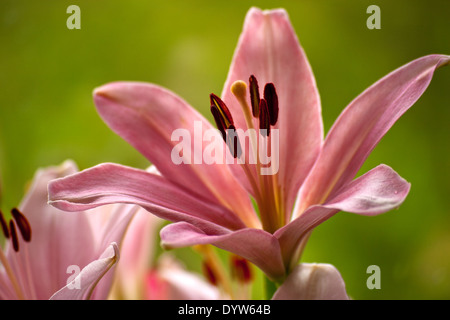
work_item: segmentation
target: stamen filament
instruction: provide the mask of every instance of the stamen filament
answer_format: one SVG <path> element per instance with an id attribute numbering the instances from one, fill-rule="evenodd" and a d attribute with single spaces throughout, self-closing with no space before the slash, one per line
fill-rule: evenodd
<path id="1" fill-rule="evenodd" d="M 30 256 L 29 254 L 28 245 L 25 244 L 22 249 L 22 253 L 24 256 L 24 262 L 26 270 L 28 288 L 28 292 L 32 293 L 31 294 L 31 299 L 35 300 L 37 299 L 36 288 L 34 284 L 33 278 L 31 270 Z"/>
<path id="2" fill-rule="evenodd" d="M 0 261 L 3 266 L 16 294 L 19 300 L 25 300 L 25 298 L 20 286 L 14 273 L 3 251 L 0 246 Z"/>
<path id="3" fill-rule="evenodd" d="M 210 245 L 196 245 L 194 248 L 202 254 L 211 272 L 213 272 L 216 278 L 218 284 L 220 284 L 225 292 L 229 295 L 232 300 L 234 295 L 232 288 L 228 279 L 225 271 L 221 263 L 219 258 L 213 249 Z"/>
<path id="4" fill-rule="evenodd" d="M 261 195 L 259 188 L 255 180 L 253 175 L 250 171 L 250 170 L 245 164 L 245 163 L 240 162 L 241 166 L 241 167 L 244 171 L 244 172 L 250 183 L 255 194 L 254 194 L 256 202 L 259 204 L 260 203 L 262 198 Z"/>
<path id="5" fill-rule="evenodd" d="M 277 175 L 273 171 L 273 165 L 270 174 L 260 175 L 259 174 L 261 187 L 263 189 L 262 193 L 264 194 L 264 201 L 261 205 L 261 216 L 265 230 L 272 233 L 282 226 L 281 220 L 279 218 L 280 214 L 277 194 L 277 190 L 275 188 L 274 181 L 277 181 Z M 261 145 L 258 147 L 268 146 L 268 151 L 271 152 L 271 143 L 269 142 L 270 136 L 266 136 L 260 135 L 259 139 L 263 139 L 262 146 Z M 260 110 L 260 115 L 262 114 L 262 110 Z"/>
<path id="6" fill-rule="evenodd" d="M 259 99 L 259 91 L 257 81 L 255 77 L 251 76 L 249 80 L 250 92 L 250 99 L 252 104 L 252 108 L 248 105 L 246 96 L 247 86 L 245 82 L 240 80 L 234 82 L 231 87 L 231 91 L 241 105 L 246 123 L 249 129 L 255 130 L 251 109 L 253 111 L 253 115 L 257 114 L 259 122 L 260 133 L 259 138 L 251 135 L 250 142 L 256 164 L 257 175 L 259 182 L 259 187 L 253 187 L 260 190 L 261 197 L 257 201 L 260 211 L 260 216 L 264 231 L 274 232 L 278 227 L 282 226 L 284 221 L 283 211 L 280 211 L 280 201 L 278 193 L 278 179 L 275 173 L 270 177 L 260 175 L 261 163 L 258 154 L 260 146 L 258 144 L 259 139 L 267 139 L 265 144 L 271 146 L 270 139 L 270 127 L 272 120 L 270 119 L 271 113 L 275 112 L 275 117 L 277 117 L 278 111 L 278 105 L 276 93 L 273 84 L 266 84 L 264 93 L 270 102 L 270 111 L 268 103 L 265 99 Z M 252 185 L 256 185 L 255 181 Z"/>

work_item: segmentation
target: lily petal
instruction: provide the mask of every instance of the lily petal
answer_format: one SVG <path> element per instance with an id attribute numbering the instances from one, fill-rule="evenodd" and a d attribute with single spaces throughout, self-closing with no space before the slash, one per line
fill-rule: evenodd
<path id="1" fill-rule="evenodd" d="M 322 143 L 323 135 L 320 100 L 313 73 L 305 54 L 299 43 L 286 11 L 282 9 L 265 11 L 253 7 L 247 14 L 242 33 L 239 40 L 222 94 L 224 100 L 233 115 L 237 128 L 247 128 L 241 107 L 230 91 L 231 85 L 238 80 L 247 81 L 252 74 L 256 77 L 262 89 L 265 83 L 271 82 L 275 85 L 278 96 L 279 106 L 279 116 L 276 128 L 280 129 L 279 168 L 279 182 L 288 193 L 284 195 L 287 211 L 290 212 L 299 188 L 317 157 Z M 250 106 L 250 94 L 247 98 Z"/>
<path id="2" fill-rule="evenodd" d="M 415 60 L 396 70 L 375 83 L 349 104 L 339 117 L 327 135 L 320 155 L 311 172 L 301 188 L 298 201 L 299 206 L 296 210 L 296 216 L 300 215 L 310 204 L 324 203 L 328 197 L 332 197 L 335 192 L 354 177 L 372 150 L 384 135 L 404 112 L 416 102 L 428 86 L 435 70 L 439 67 L 450 63 L 450 56 L 438 55 L 430 55 Z"/>
<path id="3" fill-rule="evenodd" d="M 137 204 L 159 217 L 172 221 L 188 221 L 197 225 L 202 224 L 207 224 L 211 227 L 218 228 L 228 227 L 232 229 L 241 228 L 245 226 L 233 213 L 222 207 L 211 205 L 205 198 L 190 194 L 161 176 L 137 169 L 115 164 L 105 163 L 85 170 L 73 175 L 52 181 L 49 185 L 49 200 L 52 205 L 62 210 L 71 211 L 85 210 L 107 204 L 118 203 L 132 203 Z"/>
<path id="4" fill-rule="evenodd" d="M 211 244 L 223 249 L 234 253 L 248 260 L 256 265 L 268 276 L 274 280 L 283 278 L 285 274 L 285 270 L 282 261 L 280 247 L 276 238 L 264 230 L 247 228 L 232 232 L 217 234 L 207 234 L 202 230 L 188 223 L 182 222 L 171 224 L 163 228 L 160 233 L 162 246 L 167 249 L 189 246 L 199 244 Z"/>
<path id="5" fill-rule="evenodd" d="M 112 243 L 99 258 L 99 259 L 92 262 L 82 269 L 81 271 L 75 279 L 57 292 L 49 300 L 80 300 L 89 299 L 95 286 L 110 268 L 116 263 L 119 258 L 119 250 L 117 244 Z"/>
<path id="6" fill-rule="evenodd" d="M 205 279 L 196 274 L 185 270 L 181 264 L 173 258 L 167 255 L 160 257 L 157 267 L 158 271 L 153 275 L 158 277 L 159 281 L 163 281 L 165 285 L 163 291 L 166 295 L 166 297 L 159 297 L 162 298 L 172 300 L 217 300 L 222 299 L 221 294 L 217 287 L 212 285 L 204 280 Z M 149 292 L 148 295 L 158 295 L 158 292 Z"/>
<path id="7" fill-rule="evenodd" d="M 128 300 L 134 300 L 138 299 L 144 295 L 145 287 L 142 279 L 145 279 L 149 268 L 149 262 L 152 261 L 157 231 L 162 224 L 163 220 L 155 216 L 140 208 L 128 227 L 127 234 L 121 246 L 121 259 L 116 267 L 114 279 L 115 281 L 110 298 L 114 300 L 124 298 Z"/>
<path id="8" fill-rule="evenodd" d="M 302 263 L 294 269 L 275 293 L 272 299 L 275 300 L 348 300 L 349 298 L 346 291 L 345 284 L 338 270 L 333 266 L 329 264 Z"/>
<path id="9" fill-rule="evenodd" d="M 298 262 L 300 252 L 296 252 L 299 248 L 301 242 L 308 232 L 340 211 L 345 211 L 370 216 L 386 212 L 399 206 L 405 200 L 410 188 L 410 184 L 400 177 L 396 172 L 386 165 L 380 165 L 350 183 L 339 191 L 334 198 L 321 205 L 312 206 L 301 215 L 284 227 L 276 231 L 274 235 L 279 239 L 285 264 L 291 268 Z"/>
<path id="10" fill-rule="evenodd" d="M 105 85 L 94 91 L 94 99 L 98 112 L 110 128 L 131 144 L 156 166 L 163 176 L 172 182 L 195 194 L 209 198 L 211 202 L 220 204 L 238 213 L 247 225 L 255 227 L 260 225 L 249 198 L 243 187 L 239 185 L 226 163 L 221 163 L 206 164 L 203 160 L 203 153 L 205 146 L 197 144 L 203 139 L 203 131 L 211 129 L 215 130 L 206 119 L 179 97 L 169 91 L 155 85 L 135 82 L 118 82 Z M 172 141 L 172 135 L 175 131 L 179 132 L 183 131 L 191 140 L 188 145 L 191 157 L 182 155 L 188 158 L 189 163 L 175 164 L 171 159 L 173 149 L 180 141 Z"/>

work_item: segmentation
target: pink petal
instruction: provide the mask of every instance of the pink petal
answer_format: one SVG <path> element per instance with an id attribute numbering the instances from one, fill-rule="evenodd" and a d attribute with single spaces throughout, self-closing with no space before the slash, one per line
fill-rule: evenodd
<path id="1" fill-rule="evenodd" d="M 81 300 L 90 299 L 92 292 L 99 281 L 112 266 L 116 263 L 119 258 L 119 253 L 118 246 L 113 242 L 98 259 L 92 262 L 82 269 L 76 278 L 58 291 L 49 299 L 54 300 Z"/>
<path id="2" fill-rule="evenodd" d="M 399 206 L 405 200 L 410 188 L 410 184 L 389 167 L 385 165 L 380 165 L 362 176 L 353 181 L 338 191 L 334 198 L 329 200 L 322 205 L 318 205 L 310 207 L 297 218 L 284 227 L 278 230 L 274 235 L 279 239 L 284 259 L 285 264 L 291 268 L 296 264 L 299 258 L 298 246 L 307 234 L 314 228 L 335 214 L 340 211 L 345 211 L 368 216 L 379 214 L 393 209 Z"/>
<path id="3" fill-rule="evenodd" d="M 49 200 L 52 205 L 62 210 L 71 211 L 85 210 L 111 203 L 126 203 L 137 204 L 154 214 L 164 219 L 172 221 L 188 221 L 197 225 L 201 224 L 206 228 L 216 228 L 228 227 L 232 229 L 244 227 L 243 223 L 230 211 L 222 207 L 210 204 L 207 199 L 190 194 L 180 188 L 163 177 L 141 170 L 114 164 L 102 164 L 73 175 L 52 181 L 49 185 Z"/>
<path id="4" fill-rule="evenodd" d="M 157 276 L 160 280 L 164 281 L 165 287 L 163 292 L 168 295 L 164 299 L 173 300 L 216 300 L 221 299 L 221 293 L 217 287 L 212 285 L 205 281 L 205 279 L 196 274 L 186 270 L 176 261 L 172 257 L 166 256 L 162 256 L 158 261 L 157 272 Z M 149 294 L 157 295 L 158 291 Z M 154 288 L 155 291 L 159 288 Z"/>
<path id="5" fill-rule="evenodd" d="M 150 218 L 157 219 L 157 218 L 149 214 L 138 206 L 129 204 L 111 204 L 109 205 L 101 206 L 89 211 L 76 214 L 83 214 L 87 216 L 93 231 L 94 243 L 90 246 L 96 248 L 96 253 L 100 252 L 111 243 L 113 242 L 118 244 L 119 248 L 123 248 L 124 235 L 128 235 L 132 232 L 130 225 L 135 219 L 140 210 L 145 212 Z M 109 272 L 103 277 L 101 282 L 96 287 L 92 294 L 91 299 L 100 300 L 106 299 L 110 294 L 112 285 L 115 278 L 113 273 Z M 66 217 L 68 215 L 77 215 L 65 213 Z"/>
<path id="6" fill-rule="evenodd" d="M 229 208 L 238 213 L 248 226 L 260 226 L 246 192 L 239 184 L 230 171 L 226 163 L 220 164 L 216 163 L 208 164 L 203 160 L 203 150 L 209 143 L 201 143 L 204 130 L 214 129 L 208 121 L 180 98 L 172 93 L 160 87 L 150 84 L 126 82 L 106 84 L 94 91 L 94 100 L 99 113 L 103 119 L 114 131 L 125 139 L 151 161 L 168 180 L 198 195 L 208 198 L 210 202 L 220 204 Z M 172 135 L 175 130 L 183 130 L 191 136 L 190 164 L 175 164 L 172 160 L 171 156 L 173 148 L 181 142 L 172 140 Z M 200 130 L 195 129 L 196 122 L 199 126 Z"/>
<path id="7" fill-rule="evenodd" d="M 283 278 L 285 274 L 285 270 L 281 258 L 280 248 L 277 239 L 269 233 L 259 229 L 255 229 L 247 228 L 232 232 L 222 233 L 207 233 L 200 229 L 190 224 L 183 222 L 171 224 L 163 228 L 160 233 L 162 246 L 167 249 L 189 246 L 199 244 L 211 244 L 223 249 L 234 253 L 248 260 L 257 266 L 271 278 L 275 280 Z"/>
<path id="8" fill-rule="evenodd" d="M 299 265 L 294 269 L 275 293 L 272 299 L 275 300 L 349 300 L 348 296 L 346 292 L 345 284 L 338 270 L 333 266 L 329 264 L 318 264 L 304 263 Z"/>
<path id="9" fill-rule="evenodd" d="M 116 268 L 114 277 L 115 283 L 113 292 L 117 292 L 117 297 L 112 297 L 119 299 L 134 300 L 142 298 L 145 290 L 143 281 L 146 277 L 152 261 L 158 233 L 158 229 L 161 227 L 163 220 L 162 220 L 140 208 L 129 225 L 121 247 L 121 258 Z"/>
<path id="10" fill-rule="evenodd" d="M 287 212 L 291 209 L 299 188 L 317 157 L 321 146 L 323 135 L 320 100 L 315 81 L 311 68 L 304 52 L 300 45 L 286 12 L 282 9 L 267 11 L 262 11 L 256 8 L 251 8 L 247 14 L 244 25 L 225 85 L 222 96 L 233 115 L 238 128 L 247 128 L 241 107 L 234 96 L 230 93 L 230 88 L 234 81 L 241 80 L 248 82 L 250 75 L 255 75 L 259 83 L 261 94 L 265 84 L 271 81 L 275 85 L 279 100 L 279 115 L 277 127 L 280 131 L 280 148 L 279 183 L 286 191 L 285 197 Z M 248 103 L 251 103 L 247 94 Z"/>
<path id="11" fill-rule="evenodd" d="M 340 210 L 369 216 L 386 212 L 396 208 L 403 202 L 410 190 L 410 184 L 402 178 L 390 167 L 382 164 L 371 170 L 362 176 L 346 185 L 337 192 L 334 198 L 327 201 L 323 206 L 330 208 L 339 208 Z"/>
<path id="12" fill-rule="evenodd" d="M 413 61 L 391 73 L 370 87 L 354 100 L 349 105 L 341 114 L 327 135 L 322 151 L 310 174 L 301 188 L 298 201 L 300 205 L 296 211 L 297 216 L 310 205 L 323 203 L 330 197 L 342 186 L 351 180 L 356 174 L 367 157 L 380 140 L 402 114 L 417 101 L 429 84 L 434 72 L 437 68 L 450 62 L 450 57 L 441 55 L 429 55 Z"/>

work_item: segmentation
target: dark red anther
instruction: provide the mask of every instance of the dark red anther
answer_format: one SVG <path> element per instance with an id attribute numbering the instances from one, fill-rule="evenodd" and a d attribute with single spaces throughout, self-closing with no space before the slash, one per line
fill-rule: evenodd
<path id="1" fill-rule="evenodd" d="M 9 226 L 11 238 L 12 244 L 15 251 L 18 252 L 19 250 L 19 243 L 15 226 L 13 219 L 9 221 Z"/>
<path id="2" fill-rule="evenodd" d="M 217 96 L 211 92 L 210 97 L 210 104 L 211 106 L 215 106 L 219 112 L 220 115 L 223 120 L 224 125 L 225 123 L 225 128 L 229 128 L 229 126 L 234 124 L 232 116 L 228 108 L 224 102 Z"/>
<path id="3" fill-rule="evenodd" d="M 260 102 L 259 109 L 260 107 L 260 113 L 259 117 L 260 127 L 259 125 L 261 135 L 264 136 L 269 136 L 270 134 L 270 120 L 267 102 L 266 103 L 265 99 L 261 99 Z"/>
<path id="4" fill-rule="evenodd" d="M 12 208 L 11 213 L 21 233 L 23 239 L 27 242 L 31 241 L 31 236 L 32 232 L 30 224 L 27 219 L 17 208 Z"/>
<path id="5" fill-rule="evenodd" d="M 215 105 L 211 105 L 210 109 L 218 129 L 221 133 L 223 139 L 226 143 L 226 129 L 224 121 L 223 123 L 223 118 L 222 118 L 218 109 Z"/>
<path id="6" fill-rule="evenodd" d="M 0 224 L 5 238 L 9 238 L 10 236 L 10 235 L 9 231 L 8 226 L 1 210 L 0 211 Z"/>
<path id="7" fill-rule="evenodd" d="M 266 100 L 269 113 L 270 125 L 275 125 L 278 119 L 279 106 L 278 105 L 278 98 L 275 87 L 273 83 L 267 83 L 264 88 L 264 99 Z"/>
<path id="8" fill-rule="evenodd" d="M 230 151 L 234 158 L 240 158 L 242 153 L 242 149 L 240 143 L 238 135 L 234 126 L 235 125 L 230 125 L 230 126 L 227 130 L 227 136 L 226 143 Z"/>
<path id="9" fill-rule="evenodd" d="M 249 263 L 247 260 L 241 257 L 236 255 L 232 255 L 230 259 L 231 259 L 231 264 L 232 276 L 240 282 L 243 283 L 247 283 L 251 281 L 253 277 Z"/>
<path id="10" fill-rule="evenodd" d="M 213 285 L 217 286 L 218 280 L 212 267 L 208 261 L 203 261 L 202 266 L 203 272 L 207 280 Z"/>
<path id="11" fill-rule="evenodd" d="M 251 75 L 249 79 L 249 86 L 250 98 L 252 109 L 252 113 L 254 117 L 259 117 L 260 112 L 259 105 L 260 98 L 259 89 L 258 83 L 254 75 Z"/>

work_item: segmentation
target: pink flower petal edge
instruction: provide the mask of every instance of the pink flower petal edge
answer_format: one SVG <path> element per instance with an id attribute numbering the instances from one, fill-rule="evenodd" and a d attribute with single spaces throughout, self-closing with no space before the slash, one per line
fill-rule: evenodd
<path id="1" fill-rule="evenodd" d="M 328 264 L 302 263 L 295 268 L 286 279 L 284 283 L 280 286 L 273 296 L 272 300 L 349 300 L 346 290 L 344 281 L 338 270 L 333 266 Z"/>
<path id="2" fill-rule="evenodd" d="M 92 262 L 83 268 L 79 274 L 69 283 L 64 287 L 55 293 L 49 300 L 84 300 L 89 299 L 94 289 L 98 282 L 105 274 L 119 259 L 119 250 L 116 243 L 112 243 L 99 258 L 99 259 Z"/>
<path id="3" fill-rule="evenodd" d="M 300 215 L 309 205 L 322 203 L 341 187 L 352 180 L 370 153 L 384 135 L 392 126 L 420 97 L 428 86 L 436 69 L 450 63 L 450 56 L 440 55 L 429 55 L 415 60 L 392 72 L 371 86 L 349 104 L 341 114 L 328 133 L 319 157 L 304 183 L 301 187 L 297 201 L 297 207 L 294 211 L 295 216 Z"/>

